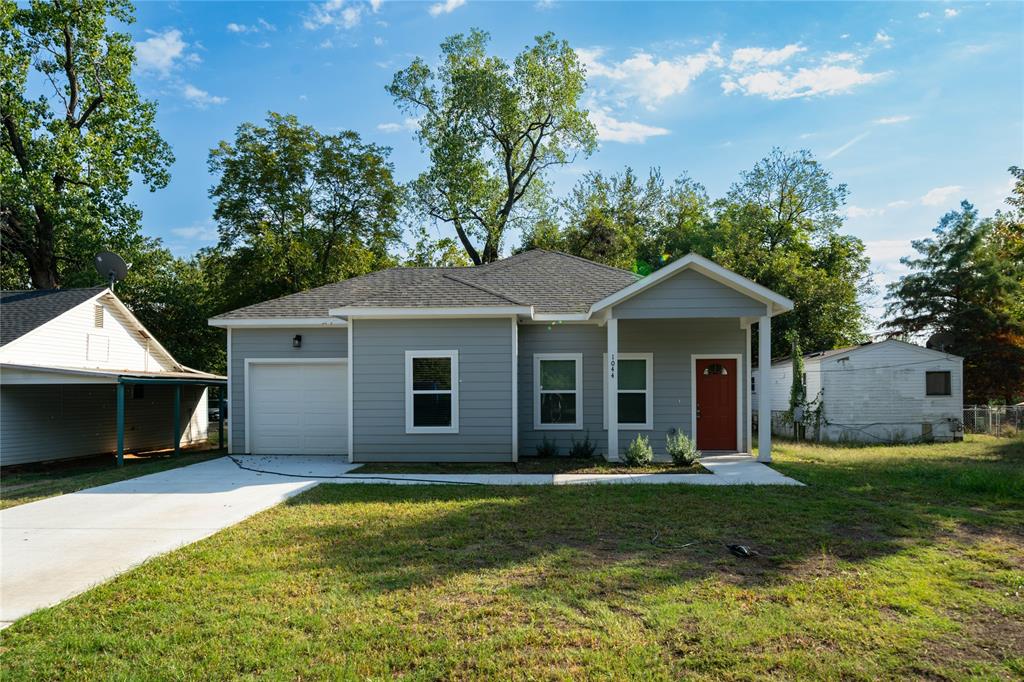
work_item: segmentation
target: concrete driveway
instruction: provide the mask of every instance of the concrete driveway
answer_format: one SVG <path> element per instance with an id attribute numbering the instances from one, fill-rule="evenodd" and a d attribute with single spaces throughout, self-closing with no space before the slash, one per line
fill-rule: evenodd
<path id="1" fill-rule="evenodd" d="M 359 475 L 356 466 L 339 457 L 226 457 L 31 503 L 0 511 L 0 628 L 36 610 L 60 603 L 153 557 L 202 539 L 323 482 L 354 484 L 389 483 L 393 484 L 548 485 L 667 483 L 709 485 L 803 485 L 748 457 L 736 455 L 704 458 L 701 463 L 714 474 L 618 474 L 386 475 Z"/>

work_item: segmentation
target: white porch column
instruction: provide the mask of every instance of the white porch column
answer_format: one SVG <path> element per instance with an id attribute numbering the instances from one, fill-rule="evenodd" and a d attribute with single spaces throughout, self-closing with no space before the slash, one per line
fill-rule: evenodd
<path id="1" fill-rule="evenodd" d="M 771 363 L 771 318 L 768 314 L 759 318 L 759 371 L 758 402 L 759 420 L 758 447 L 759 451 L 757 459 L 760 462 L 771 462 L 771 415 L 768 386 L 768 382 Z"/>
<path id="2" fill-rule="evenodd" d="M 607 322 L 607 366 L 605 370 L 606 394 L 608 402 L 607 410 L 608 414 L 608 427 L 607 431 L 608 443 L 608 451 L 607 460 L 612 461 L 618 461 L 619 457 L 618 440 L 617 377 L 618 319 L 612 317 Z"/>

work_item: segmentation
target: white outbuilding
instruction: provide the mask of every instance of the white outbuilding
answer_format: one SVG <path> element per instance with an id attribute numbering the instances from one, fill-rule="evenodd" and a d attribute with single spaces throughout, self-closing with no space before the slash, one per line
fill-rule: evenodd
<path id="1" fill-rule="evenodd" d="M 206 442 L 208 425 L 208 387 L 225 385 L 227 378 L 194 370 L 180 364 L 152 335 L 108 287 L 0 292 L 0 462 L 3 466 L 116 452 L 120 463 L 124 451 L 173 448 Z"/>
<path id="2" fill-rule="evenodd" d="M 963 434 L 963 359 L 952 354 L 897 340 L 887 340 L 804 355 L 803 378 L 809 407 L 804 422 L 806 439 L 876 443 L 959 440 Z M 759 369 L 752 370 L 752 395 L 767 389 L 772 412 L 773 431 L 782 435 L 793 435 L 793 426 L 784 416 L 788 412 L 793 373 L 792 358 L 773 362 L 769 378 L 763 383 Z M 759 404 L 756 397 L 751 401 L 755 408 Z"/>

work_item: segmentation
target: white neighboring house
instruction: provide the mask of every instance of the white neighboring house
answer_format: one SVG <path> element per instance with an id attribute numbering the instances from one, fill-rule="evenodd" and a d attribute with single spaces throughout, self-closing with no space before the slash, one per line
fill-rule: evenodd
<path id="1" fill-rule="evenodd" d="M 123 394 L 124 424 L 123 446 L 125 450 L 146 450 L 172 447 L 177 434 L 177 446 L 206 442 L 208 425 L 207 386 L 225 384 L 225 378 L 188 368 L 175 361 L 107 286 L 84 289 L 9 291 L 0 293 L 0 465 L 9 465 L 86 456 L 117 451 L 117 395 Z M 180 400 L 177 424 L 174 419 L 176 394 Z"/>
<path id="2" fill-rule="evenodd" d="M 804 355 L 804 378 L 808 402 L 819 401 L 822 410 L 820 432 L 816 434 L 812 424 L 808 424 L 805 436 L 826 441 L 883 442 L 915 442 L 925 440 L 953 440 L 962 438 L 963 400 L 963 359 L 958 356 L 896 340 L 888 340 Z M 762 390 L 768 390 L 775 431 L 783 429 L 778 414 L 788 410 L 793 367 L 791 358 L 773 363 L 766 387 L 762 382 L 759 369 L 752 370 L 753 396 Z"/>

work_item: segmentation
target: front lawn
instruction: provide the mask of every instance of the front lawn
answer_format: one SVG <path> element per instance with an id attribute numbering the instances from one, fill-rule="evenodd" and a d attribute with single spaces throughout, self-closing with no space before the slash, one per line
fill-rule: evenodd
<path id="1" fill-rule="evenodd" d="M 184 451 L 178 455 L 169 450 L 164 451 L 125 456 L 124 467 L 117 467 L 114 455 L 106 455 L 55 462 L 7 467 L 0 475 L 0 510 L 49 497 L 116 482 L 225 456 L 227 450 Z M 216 447 L 217 433 L 210 437 L 211 447 Z"/>
<path id="2" fill-rule="evenodd" d="M 973 437 L 968 443 L 884 448 L 848 448 L 781 444 L 776 467 L 809 487 L 602 486 L 497 488 L 440 486 L 324 485 L 197 544 L 158 559 L 53 609 L 32 615 L 3 631 L 2 679 L 394 679 L 480 678 L 787 679 L 1019 679 L 1024 673 L 1024 442 Z M 759 556 L 743 560 L 729 553 L 726 544 L 749 545 Z"/>
<path id="3" fill-rule="evenodd" d="M 648 473 L 697 474 L 711 473 L 698 464 L 688 467 L 667 463 L 653 463 L 645 466 L 629 467 L 621 463 L 606 461 L 600 458 L 582 458 L 565 456 L 543 457 L 520 457 L 518 463 L 368 463 L 351 472 L 357 474 L 384 473 L 435 474 L 585 474 Z"/>

